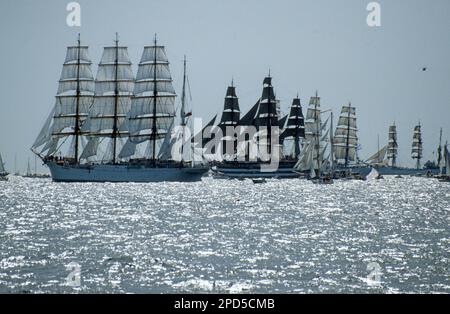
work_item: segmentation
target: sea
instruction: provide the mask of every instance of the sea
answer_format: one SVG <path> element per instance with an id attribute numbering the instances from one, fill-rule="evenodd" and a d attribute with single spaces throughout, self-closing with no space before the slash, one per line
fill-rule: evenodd
<path id="1" fill-rule="evenodd" d="M 0 182 L 0 293 L 302 293 L 450 293 L 450 184 L 431 179 L 416 177 L 397 178 L 388 176 L 383 180 L 353 181 L 337 181 L 331 185 L 317 185 L 302 179 L 270 180 L 263 184 L 255 184 L 250 180 L 220 180 L 207 177 L 197 183 L 56 183 L 48 179 L 38 179 L 10 176 L 9 182 Z"/>

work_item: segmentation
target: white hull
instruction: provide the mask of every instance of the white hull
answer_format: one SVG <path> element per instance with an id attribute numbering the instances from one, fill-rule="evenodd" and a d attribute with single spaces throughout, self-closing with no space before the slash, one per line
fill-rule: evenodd
<path id="1" fill-rule="evenodd" d="M 166 181 L 185 182 L 200 181 L 202 176 L 209 170 L 204 167 L 201 168 L 197 167 L 193 168 L 183 167 L 155 167 L 140 165 L 109 165 L 105 164 L 91 165 L 60 165 L 50 161 L 45 164 L 49 167 L 53 181 L 60 182 L 161 182 Z"/>

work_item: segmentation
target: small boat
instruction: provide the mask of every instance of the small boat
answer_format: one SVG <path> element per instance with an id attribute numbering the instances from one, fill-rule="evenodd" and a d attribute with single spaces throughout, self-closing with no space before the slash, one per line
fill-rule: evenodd
<path id="1" fill-rule="evenodd" d="M 315 184 L 333 184 L 334 182 L 332 178 L 328 177 L 323 177 L 321 178 L 315 179 L 311 179 L 311 181 Z"/>
<path id="2" fill-rule="evenodd" d="M 256 178 L 252 179 L 252 182 L 255 184 L 261 184 L 266 183 L 266 179 L 264 178 Z"/>
<path id="3" fill-rule="evenodd" d="M 0 156 L 0 181 L 7 181 L 8 179 L 8 177 L 6 177 L 10 174 L 5 170 L 4 164 L 2 160 L 1 153 Z"/>
<path id="4" fill-rule="evenodd" d="M 398 176 L 395 176 L 395 178 L 404 178 L 400 175 L 396 175 Z"/>
<path id="5" fill-rule="evenodd" d="M 445 171 L 444 172 L 444 167 L 441 167 L 441 174 L 437 176 L 437 178 L 439 181 L 440 182 L 450 182 L 450 152 L 449 152 L 447 147 L 447 143 L 446 142 L 444 149 Z"/>

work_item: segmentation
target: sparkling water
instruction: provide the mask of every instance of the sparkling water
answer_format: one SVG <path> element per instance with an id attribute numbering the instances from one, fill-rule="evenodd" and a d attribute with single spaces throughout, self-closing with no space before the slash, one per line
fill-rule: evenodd
<path id="1" fill-rule="evenodd" d="M 450 185 L 433 179 L 407 177 L 400 179 L 388 177 L 384 180 L 354 181 L 337 181 L 332 185 L 315 185 L 305 180 L 269 180 L 264 184 L 254 184 L 249 180 L 215 180 L 209 177 L 198 183 L 54 183 L 49 179 L 33 179 L 10 177 L 9 182 L 0 182 L 0 292 L 27 293 L 116 293 L 120 292 L 141 293 L 185 292 L 216 293 L 394 293 L 422 292 L 450 293 Z"/>

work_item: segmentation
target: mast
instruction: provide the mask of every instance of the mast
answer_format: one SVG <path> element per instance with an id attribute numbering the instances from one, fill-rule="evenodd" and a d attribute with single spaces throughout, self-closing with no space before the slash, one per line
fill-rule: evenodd
<path id="1" fill-rule="evenodd" d="M 316 91 L 315 105 L 314 110 L 315 108 L 315 117 L 317 130 L 316 135 L 316 148 L 317 168 L 317 177 L 320 178 L 320 154 L 320 138 L 319 134 L 320 132 L 321 126 L 319 122 L 317 105 L 318 93 L 318 91 Z"/>
<path id="2" fill-rule="evenodd" d="M 267 143 L 268 147 L 266 148 L 268 149 L 267 151 L 269 155 L 270 156 L 272 152 L 271 147 L 271 118 L 272 114 L 271 97 L 271 88 L 269 88 L 268 91 L 268 114 L 269 120 L 268 118 L 266 122 L 267 132 Z M 270 80 L 270 68 L 269 70 L 269 74 L 268 76 Z"/>
<path id="3" fill-rule="evenodd" d="M 157 36 L 155 33 L 154 42 L 155 49 L 154 58 L 154 67 L 153 76 L 153 98 L 154 102 L 153 107 L 153 114 L 152 119 L 153 117 L 152 130 L 152 157 L 153 165 L 156 165 L 156 138 L 157 128 L 156 123 L 157 119 L 156 117 L 157 109 L 156 111 L 157 93 L 157 82 L 156 73 L 157 55 L 156 51 L 157 43 Z"/>
<path id="4" fill-rule="evenodd" d="M 331 174 L 332 178 L 334 175 L 334 145 L 333 128 L 333 113 L 331 110 L 331 114 L 330 131 L 330 147 L 331 153 L 330 151 L 331 165 Z"/>
<path id="5" fill-rule="evenodd" d="M 440 130 L 440 134 L 438 150 L 437 164 L 440 170 L 440 174 L 443 174 L 443 169 L 441 161 L 442 161 L 442 127 Z"/>
<path id="6" fill-rule="evenodd" d="M 161 147 L 156 153 L 156 141 L 165 139 L 167 134 L 171 133 L 174 125 L 175 115 L 175 104 L 176 94 L 172 84 L 169 63 L 164 46 L 157 46 L 157 39 L 155 35 L 152 45 L 144 47 L 141 59 L 138 66 L 138 70 L 134 84 L 134 89 L 133 96 L 131 100 L 131 107 L 128 113 L 127 125 L 129 133 L 129 148 L 125 150 L 123 148 L 119 156 L 124 157 L 133 156 L 136 152 L 136 145 L 146 142 L 149 151 L 141 155 L 155 167 L 158 160 L 167 160 L 172 159 L 171 154 Z M 188 83 L 187 76 L 185 81 Z"/>
<path id="7" fill-rule="evenodd" d="M 234 159 L 236 162 L 237 158 L 237 140 L 234 133 L 233 134 L 233 153 Z M 234 97 L 232 97 L 231 110 L 231 115 L 234 121 L 234 116 L 235 110 L 234 105 L 235 107 L 235 101 Z M 234 91 L 234 78 L 232 78 L 231 85 L 231 86 Z M 237 125 L 237 121 L 236 124 L 232 125 L 235 127 Z"/>
<path id="8" fill-rule="evenodd" d="M 119 55 L 118 57 L 119 51 L 119 47 L 118 45 L 119 41 L 118 37 L 118 33 L 116 33 L 115 48 L 115 54 L 116 52 L 114 65 L 115 67 L 115 73 L 114 82 L 115 86 L 114 93 L 114 111 L 112 135 L 113 145 L 113 164 L 116 164 L 117 139 L 118 133 L 118 103 L 119 99 L 118 82 L 118 65 L 119 59 L 118 61 Z"/>
<path id="9" fill-rule="evenodd" d="M 389 128 L 388 147 L 388 153 L 387 157 L 392 160 L 391 165 L 392 167 L 396 167 L 396 162 L 398 146 L 397 141 L 397 134 L 395 122 Z"/>
<path id="10" fill-rule="evenodd" d="M 296 161 L 300 153 L 299 133 L 299 118 L 298 111 L 295 117 L 295 128 L 294 145 L 295 159 Z M 297 99 L 299 99 L 299 96 L 297 92 Z"/>
<path id="11" fill-rule="evenodd" d="M 75 125 L 74 129 L 75 137 L 75 145 L 74 149 L 75 163 L 78 163 L 79 149 L 80 124 L 80 112 L 79 108 L 80 100 L 80 51 L 81 47 L 80 34 L 78 34 L 77 58 L 77 64 L 76 85 L 76 104 Z"/>
<path id="12" fill-rule="evenodd" d="M 185 117 L 185 95 L 186 75 L 186 56 L 184 56 L 183 69 L 184 69 L 183 76 L 183 84 L 181 102 L 182 102 L 181 111 L 181 118 L 182 136 L 181 155 L 181 162 L 183 165 L 183 160 L 184 142 L 185 128 L 186 124 Z"/>
<path id="13" fill-rule="evenodd" d="M 347 131 L 346 138 L 345 157 L 345 168 L 349 167 L 348 166 L 349 154 L 349 148 L 350 130 L 350 123 L 351 107 L 351 103 L 349 102 L 348 110 L 347 123 Z"/>

